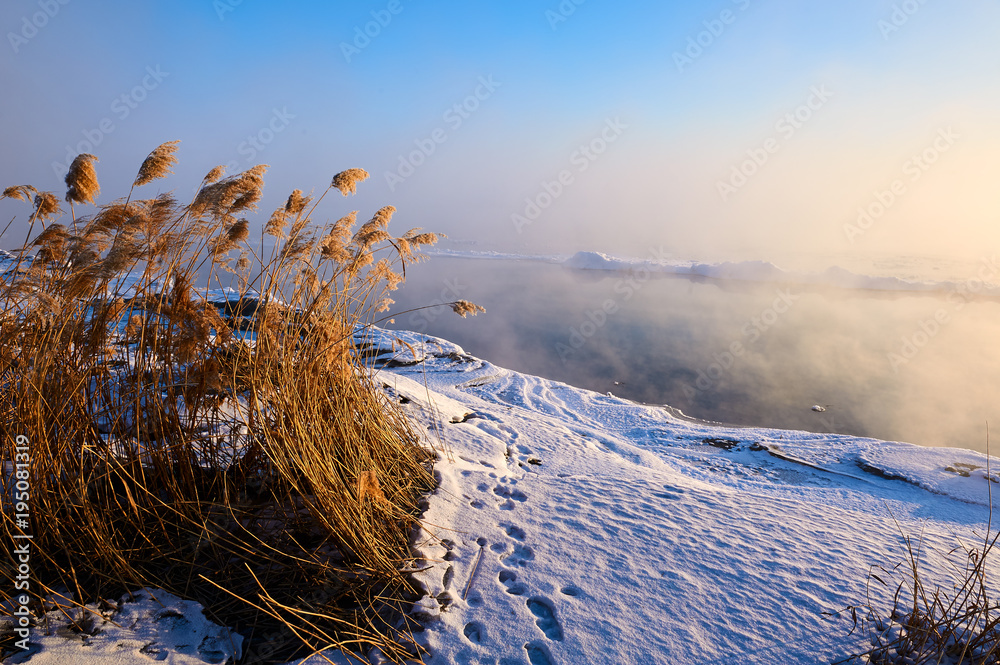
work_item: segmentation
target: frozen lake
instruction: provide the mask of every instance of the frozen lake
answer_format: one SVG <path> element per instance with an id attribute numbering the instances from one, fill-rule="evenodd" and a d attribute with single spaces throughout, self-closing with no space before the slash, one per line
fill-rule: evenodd
<path id="1" fill-rule="evenodd" d="M 437 257 L 408 269 L 406 284 L 395 294 L 394 313 L 434 302 L 467 299 L 485 307 L 488 313 L 464 320 L 445 308 L 396 315 L 395 327 L 447 338 L 475 355 L 508 368 L 650 404 L 668 404 L 693 417 L 730 424 L 842 433 L 935 446 L 955 446 L 985 451 L 987 422 L 998 425 L 1000 385 L 1000 302 L 945 293 L 856 290 L 824 286 L 574 269 L 539 261 Z"/>

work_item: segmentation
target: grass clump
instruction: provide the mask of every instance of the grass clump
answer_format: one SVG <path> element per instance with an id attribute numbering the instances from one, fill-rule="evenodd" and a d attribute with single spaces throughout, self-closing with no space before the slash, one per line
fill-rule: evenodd
<path id="1" fill-rule="evenodd" d="M 158 587 L 203 604 L 212 617 L 244 634 L 244 662 L 281 662 L 331 645 L 363 653 L 372 646 L 397 663 L 417 652 L 402 617 L 405 599 L 413 592 L 404 573 L 418 497 L 432 486 L 430 455 L 397 407 L 380 392 L 355 351 L 356 334 L 391 302 L 386 295 L 402 281 L 406 266 L 437 236 L 415 229 L 395 238 L 386 230 L 395 208 L 382 208 L 356 230 L 356 211 L 324 225 L 312 222 L 319 203 L 331 189 L 350 194 L 369 174 L 357 168 L 341 172 L 317 200 L 297 190 L 272 214 L 256 247 L 249 244 L 249 215 L 261 200 L 265 165 L 226 178 L 220 166 L 206 175 L 192 201 L 182 205 L 169 193 L 134 199 L 135 189 L 166 176 L 175 162 L 176 141 L 156 148 L 142 165 L 128 195 L 80 217 L 77 206 L 93 204 L 99 189 L 92 155 L 79 155 L 66 178 L 72 217 L 64 223 L 57 195 L 27 186 L 8 187 L 2 196 L 34 203 L 27 237 L 16 250 L 0 254 L 0 454 L 8 463 L 2 480 L 4 497 L 13 497 L 15 446 L 26 440 L 30 448 L 30 527 L 24 528 L 6 508 L 0 526 L 7 543 L 20 533 L 32 533 L 30 596 L 40 605 L 50 593 L 70 594 L 82 605 L 144 587 Z M 0 600 L 15 595 L 13 559 L 3 566 Z"/>
<path id="2" fill-rule="evenodd" d="M 853 618 L 853 631 L 859 629 L 872 647 L 839 663 L 856 662 L 881 665 L 984 665 L 1000 663 L 1000 604 L 992 590 L 987 568 L 1000 533 L 993 534 L 988 527 L 982 540 L 973 544 L 961 543 L 942 557 L 951 578 L 949 587 L 928 584 L 922 571 L 927 548 L 921 539 L 915 540 L 901 532 L 906 550 L 905 561 L 888 570 L 881 566 L 874 566 L 868 576 L 866 604 L 846 608 Z M 891 607 L 883 610 L 873 598 L 873 584 L 892 593 Z"/>

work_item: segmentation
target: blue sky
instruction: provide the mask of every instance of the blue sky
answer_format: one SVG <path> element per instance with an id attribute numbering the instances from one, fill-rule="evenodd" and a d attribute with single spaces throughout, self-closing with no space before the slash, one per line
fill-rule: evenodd
<path id="1" fill-rule="evenodd" d="M 356 207 L 364 215 L 387 203 L 397 206 L 398 231 L 420 225 L 484 249 L 545 252 L 588 249 L 641 256 L 658 247 L 690 258 L 770 258 L 826 252 L 850 254 L 909 253 L 976 257 L 998 245 L 1000 49 L 997 43 L 1000 3 L 992 1 L 820 2 L 725 0 L 704 3 L 573 1 L 483 3 L 406 0 L 346 3 L 185 0 L 163 3 L 8 0 L 0 10 L 0 74 L 3 78 L 0 182 L 64 191 L 57 165 L 82 148 L 98 155 L 103 202 L 123 194 L 146 153 L 163 141 L 181 139 L 177 176 L 148 187 L 172 188 L 182 199 L 216 163 L 242 170 L 256 163 L 270 164 L 264 214 L 295 188 L 322 190 L 337 171 L 360 166 L 373 175 L 352 201 L 337 200 L 326 210 L 331 218 Z M 935 161 L 913 172 L 911 158 L 925 153 Z M 4 200 L 0 211 L 7 219 L 25 210 Z M 858 210 L 878 211 L 885 208 L 862 229 Z M 580 147 L 590 145 L 601 152 L 581 158 Z"/>

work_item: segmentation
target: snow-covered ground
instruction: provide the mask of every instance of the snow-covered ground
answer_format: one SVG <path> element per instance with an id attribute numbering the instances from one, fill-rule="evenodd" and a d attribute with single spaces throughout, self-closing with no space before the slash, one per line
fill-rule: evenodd
<path id="1" fill-rule="evenodd" d="M 873 564 L 890 568 L 905 559 L 902 533 L 921 539 L 928 575 L 944 570 L 942 555 L 960 542 L 981 541 L 989 519 L 986 456 L 971 451 L 926 448 L 846 436 L 776 430 L 723 428 L 681 419 L 670 412 L 503 369 L 470 356 L 452 343 L 415 334 L 377 331 L 371 340 L 385 351 L 378 358 L 421 362 L 377 370 L 377 377 L 413 417 L 441 457 L 435 468 L 440 484 L 426 513 L 415 566 L 428 594 L 413 610 L 426 628 L 415 637 L 428 649 L 427 665 L 486 663 L 500 665 L 650 664 L 829 663 L 865 647 L 864 635 L 849 635 L 850 619 L 823 615 L 865 601 L 867 575 Z M 142 647 L 108 623 L 102 643 L 122 642 L 115 663 L 141 663 L 168 653 L 172 662 L 198 662 L 198 647 L 182 654 L 169 650 L 175 636 Z M 42 651 L 28 662 L 68 662 L 92 652 L 79 635 L 34 629 Z M 208 654 L 219 656 L 219 633 L 211 633 Z M 330 662 L 315 655 L 308 665 Z M 64 660 L 41 659 L 51 651 Z M 874 584 L 875 599 L 887 596 Z"/>
<path id="2" fill-rule="evenodd" d="M 197 602 L 184 600 L 162 590 L 141 590 L 117 602 L 108 602 L 73 608 L 63 599 L 58 608 L 54 602 L 39 625 L 30 628 L 29 648 L 5 659 L 4 663 L 31 663 L 35 665 L 62 665 L 72 663 L 86 663 L 92 665 L 124 665 L 162 661 L 177 665 L 196 665 L 202 663 L 225 663 L 241 653 L 243 637 L 208 620 Z M 0 622 L 9 622 L 10 618 L 2 618 Z"/>
<path id="3" fill-rule="evenodd" d="M 420 419 L 420 398 L 443 403 L 435 425 L 448 452 L 436 467 L 441 484 L 425 516 L 429 532 L 421 548 L 432 568 L 420 575 L 430 594 L 420 609 L 431 619 L 420 640 L 432 652 L 427 663 L 694 663 L 831 662 L 862 645 L 845 618 L 831 620 L 822 614 L 865 601 L 866 576 L 873 563 L 889 568 L 905 558 L 899 527 L 942 553 L 984 531 L 989 517 L 985 456 L 974 452 L 792 431 L 720 428 L 676 418 L 667 411 L 505 370 L 471 357 L 447 342 L 403 335 L 427 356 L 422 364 L 382 372 L 382 379 L 412 399 L 406 407 Z"/>

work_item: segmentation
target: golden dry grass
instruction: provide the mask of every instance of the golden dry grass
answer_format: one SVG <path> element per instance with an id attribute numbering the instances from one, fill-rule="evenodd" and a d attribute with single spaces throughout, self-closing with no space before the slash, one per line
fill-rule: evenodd
<path id="1" fill-rule="evenodd" d="M 33 202 L 29 236 L 0 274 L 0 443 L 3 460 L 13 460 L 16 436 L 30 440 L 32 564 L 31 595 L 37 601 L 50 592 L 69 592 L 83 604 L 148 585 L 202 602 L 214 618 L 251 638 L 243 662 L 281 662 L 331 644 L 358 651 L 374 645 L 393 661 L 402 661 L 416 651 L 400 613 L 411 590 L 404 573 L 418 497 L 431 487 L 430 457 L 398 408 L 380 393 L 354 351 L 354 333 L 389 303 L 387 293 L 403 279 L 399 270 L 437 237 L 415 229 L 397 238 L 386 231 L 394 208 L 385 206 L 355 232 L 356 211 L 324 225 L 312 222 L 320 201 L 295 190 L 265 225 L 274 247 L 268 254 L 249 244 L 249 221 L 262 195 L 265 165 L 225 178 L 220 166 L 209 173 L 191 202 L 182 206 L 169 194 L 132 199 L 133 190 L 169 174 L 178 142 L 160 145 L 143 163 L 128 195 L 62 225 L 57 196 L 26 186 L 7 187 L 2 196 Z M 80 155 L 69 170 L 67 201 L 92 204 L 99 189 L 92 155 Z M 368 174 L 354 168 L 336 175 L 329 188 L 348 196 Z M 239 298 L 218 307 L 204 300 L 205 288 L 234 283 Z M 7 543 L 20 531 L 10 510 L 3 510 L 2 531 Z M 10 562 L 3 565 L 0 600 L 15 593 Z M 5 472 L 3 494 L 11 497 L 13 476 Z M 476 313 L 473 305 L 461 304 L 456 311 Z"/>
<path id="2" fill-rule="evenodd" d="M 973 543 L 963 542 L 938 558 L 951 577 L 944 586 L 930 584 L 925 577 L 926 560 L 931 553 L 923 541 L 900 532 L 905 548 L 905 561 L 890 568 L 874 565 L 868 576 L 868 598 L 865 604 L 846 608 L 853 618 L 852 634 L 858 628 L 870 647 L 839 662 L 870 663 L 874 665 L 993 665 L 1000 662 L 1000 608 L 990 571 L 991 556 L 1000 536 L 1000 532 L 992 532 L 990 522 L 981 540 Z M 891 606 L 874 600 L 873 587 L 892 594 Z"/>

